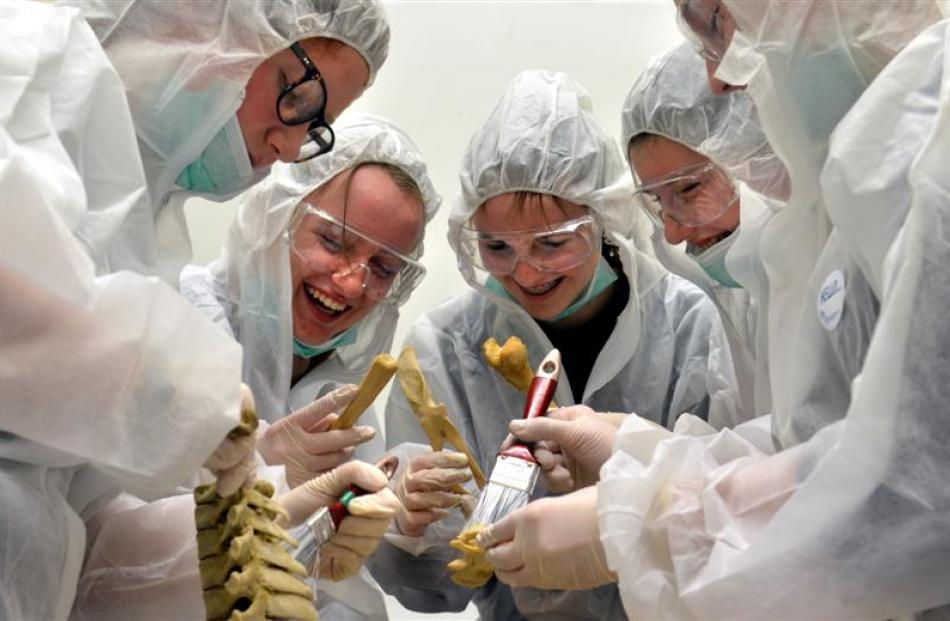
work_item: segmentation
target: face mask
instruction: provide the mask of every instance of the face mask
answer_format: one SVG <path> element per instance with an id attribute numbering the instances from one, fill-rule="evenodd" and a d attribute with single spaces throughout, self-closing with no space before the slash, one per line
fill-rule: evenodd
<path id="1" fill-rule="evenodd" d="M 238 119 L 235 113 L 217 133 L 198 158 L 186 166 L 175 181 L 177 185 L 187 190 L 221 197 L 235 194 L 253 185 L 257 178 L 251 164 Z"/>
<path id="2" fill-rule="evenodd" d="M 617 276 L 605 258 L 601 257 L 594 275 L 588 287 L 582 295 L 551 321 L 557 321 L 570 316 L 585 306 L 608 287 L 617 280 Z M 507 299 L 514 300 L 497 279 L 489 275 L 485 285 L 487 289 Z"/>
<path id="3" fill-rule="evenodd" d="M 556 317 L 553 321 L 557 321 L 569 317 L 585 306 L 614 282 L 617 280 L 617 275 L 603 256 L 601 256 L 595 273 L 586 291 L 576 300 Z"/>
<path id="4" fill-rule="evenodd" d="M 358 334 L 358 330 L 355 326 L 346 330 L 342 333 L 324 344 L 315 346 L 309 345 L 295 337 L 293 347 L 295 355 L 299 357 L 309 359 L 337 348 L 355 342 Z"/>
<path id="5" fill-rule="evenodd" d="M 726 268 L 725 261 L 726 254 L 737 236 L 735 230 L 732 234 L 696 255 L 688 248 L 688 253 L 703 269 L 707 275 L 722 285 L 729 288 L 743 288 L 740 284 L 733 279 Z"/>
<path id="6" fill-rule="evenodd" d="M 797 59 L 791 59 L 785 78 L 789 93 L 794 96 L 791 107 L 801 120 L 802 128 L 814 141 L 825 142 L 839 122 L 853 105 L 867 87 L 867 81 L 856 66 L 847 50 L 841 47 L 835 47 L 821 53 L 810 56 L 804 61 Z"/>

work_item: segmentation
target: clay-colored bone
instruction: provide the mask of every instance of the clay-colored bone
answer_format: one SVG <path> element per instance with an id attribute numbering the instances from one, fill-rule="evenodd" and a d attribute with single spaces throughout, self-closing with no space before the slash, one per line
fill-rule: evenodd
<path id="1" fill-rule="evenodd" d="M 476 537 L 486 527 L 479 523 L 466 529 L 450 542 L 451 547 L 459 550 L 463 553 L 463 557 L 452 561 L 447 566 L 452 573 L 451 577 L 452 581 L 461 586 L 473 589 L 479 588 L 487 583 L 493 574 L 493 568 L 485 558 L 485 550 L 476 543 Z"/>
<path id="2" fill-rule="evenodd" d="M 269 496 L 273 494 L 273 485 L 263 481 L 257 481 L 253 489 L 242 489 L 237 494 L 224 498 L 214 495 L 209 497 L 203 489 L 196 490 L 196 497 L 201 496 L 201 502 L 196 507 L 196 524 L 200 529 L 197 534 L 199 560 L 222 554 L 233 537 L 250 529 L 254 530 L 260 535 L 283 541 L 295 546 L 297 542 L 282 528 L 273 521 L 279 517 L 286 519 L 286 513 L 280 505 Z"/>
<path id="3" fill-rule="evenodd" d="M 228 434 L 232 436 L 244 436 L 251 435 L 258 427 L 259 421 L 254 410 L 242 410 L 239 424 Z"/>
<path id="4" fill-rule="evenodd" d="M 522 340 L 516 336 L 510 336 L 501 347 L 493 336 L 483 343 L 483 353 L 488 364 L 511 385 L 521 392 L 527 394 L 534 377 L 534 372 L 530 365 L 527 349 Z M 556 404 L 552 401 L 548 409 L 556 409 Z"/>
<path id="5" fill-rule="evenodd" d="M 258 561 L 254 561 L 239 572 L 231 573 L 225 584 L 225 589 L 232 593 L 248 593 L 259 587 L 275 593 L 292 593 L 307 597 L 312 595 L 310 587 L 296 578 L 289 572 L 268 566 Z"/>
<path id="6" fill-rule="evenodd" d="M 243 611 L 234 611 L 227 621 L 266 621 L 274 619 L 297 619 L 301 621 L 319 621 L 319 617 L 308 599 L 297 595 L 289 594 L 274 594 L 263 592 L 253 602 L 250 607 Z"/>
<path id="7" fill-rule="evenodd" d="M 196 487 L 194 491 L 194 496 L 196 505 L 202 505 L 216 502 L 222 498 L 216 492 L 214 484 L 205 484 Z M 251 488 L 268 498 L 272 498 L 275 492 L 273 484 L 265 480 L 256 480 Z M 239 492 L 225 498 L 233 499 L 232 504 L 239 499 Z"/>
<path id="8" fill-rule="evenodd" d="M 294 559 L 284 546 L 297 547 L 297 541 L 275 521 L 287 517 L 286 511 L 273 499 L 274 489 L 268 482 L 259 481 L 251 488 L 239 490 L 236 494 L 223 498 L 216 494 L 213 486 L 201 486 L 194 491 L 199 559 L 199 571 L 204 594 L 206 618 L 212 620 L 252 621 L 279 618 L 319 621 L 318 615 L 311 600 L 312 593 L 305 581 L 307 569 Z"/>
<path id="9" fill-rule="evenodd" d="M 502 347 L 493 337 L 486 340 L 483 346 L 483 353 L 489 365 L 497 371 L 504 379 L 521 392 L 527 393 L 534 375 L 528 361 L 527 350 L 521 339 L 511 335 Z"/>
<path id="10" fill-rule="evenodd" d="M 198 504 L 195 512 L 196 524 L 199 529 L 207 528 L 222 523 L 224 518 L 232 507 L 240 504 L 253 507 L 259 513 L 273 520 L 280 516 L 287 520 L 287 514 L 279 504 L 271 498 L 263 494 L 256 488 L 243 490 L 238 501 L 234 496 L 226 498 L 217 497 L 217 501 Z"/>
<path id="11" fill-rule="evenodd" d="M 256 535 L 253 530 L 248 529 L 245 533 L 233 538 L 226 552 L 200 560 L 200 572 L 203 589 L 221 585 L 227 580 L 232 570 L 250 565 L 255 562 L 261 562 L 274 567 L 281 568 L 291 573 L 306 577 L 307 569 L 288 553 L 284 544 L 278 541 L 268 541 Z"/>
<path id="12" fill-rule="evenodd" d="M 360 384 L 356 396 L 330 428 L 334 430 L 351 428 L 362 414 L 371 406 L 380 392 L 388 383 L 397 370 L 397 361 L 390 355 L 385 353 L 378 355 L 374 358 L 370 367 Z"/>
<path id="13" fill-rule="evenodd" d="M 259 586 L 255 586 L 244 592 L 233 593 L 224 587 L 204 591 L 204 600 L 209 619 L 214 620 L 219 619 L 233 621 L 265 621 L 269 619 L 296 619 L 302 621 L 319 621 L 319 617 L 309 598 L 298 594 L 286 593 L 272 593 Z M 243 610 L 235 610 L 235 605 L 240 603 Z"/>
<path id="14" fill-rule="evenodd" d="M 443 450 L 446 442 L 467 456 L 469 465 L 479 489 L 484 487 L 486 478 L 471 450 L 458 430 L 449 418 L 444 404 L 435 403 L 418 363 L 415 351 L 412 347 L 406 347 L 399 355 L 397 377 L 412 410 L 419 420 L 420 425 L 427 436 L 431 447 L 435 451 Z M 465 488 L 459 487 L 462 494 Z"/>
<path id="15" fill-rule="evenodd" d="M 200 559 L 220 554 L 227 549 L 232 538 L 244 533 L 249 529 L 255 532 L 257 536 L 268 537 L 273 540 L 282 541 L 293 547 L 297 546 L 298 542 L 285 530 L 265 516 L 257 515 L 250 507 L 235 505 L 229 512 L 227 521 L 222 525 L 198 531 L 198 551 Z"/>

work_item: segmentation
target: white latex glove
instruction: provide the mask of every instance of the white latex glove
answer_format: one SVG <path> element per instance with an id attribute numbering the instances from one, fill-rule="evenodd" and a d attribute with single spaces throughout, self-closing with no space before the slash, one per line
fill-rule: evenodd
<path id="1" fill-rule="evenodd" d="M 402 534 L 413 537 L 420 537 L 428 526 L 446 516 L 449 509 L 458 505 L 469 496 L 452 490 L 453 486 L 461 485 L 472 478 L 472 473 L 468 466 L 467 456 L 459 452 L 439 451 L 419 455 L 412 459 L 403 471 L 397 483 L 396 492 L 401 504 L 397 517 L 397 527 Z"/>
<path id="2" fill-rule="evenodd" d="M 356 446 L 372 439 L 376 431 L 370 426 L 356 426 L 350 429 L 327 431 L 328 427 L 337 419 L 339 413 L 353 400 L 358 390 L 357 386 L 348 383 L 270 425 L 260 439 L 258 449 L 267 465 L 284 465 L 289 487 L 295 487 L 347 461 L 352 457 Z"/>
<path id="3" fill-rule="evenodd" d="M 229 435 L 220 443 L 212 455 L 206 460 L 204 467 L 211 471 L 216 477 L 216 492 L 222 496 L 228 496 L 235 493 L 242 485 L 248 487 L 254 482 L 256 466 L 255 451 L 257 443 L 257 436 L 256 432 L 250 435 Z M 255 412 L 253 395 L 249 387 L 242 382 L 240 392 L 240 403 L 241 413 L 250 412 Z"/>
<path id="4" fill-rule="evenodd" d="M 477 542 L 487 549 L 485 559 L 494 566 L 496 575 L 501 581 L 514 587 L 528 587 L 576 590 L 589 589 L 618 580 L 616 575 L 608 569 L 604 551 L 600 541 L 597 511 L 597 487 L 587 487 L 577 492 L 554 498 L 546 498 L 535 501 L 485 529 L 477 538 Z"/>
<path id="5" fill-rule="evenodd" d="M 627 415 L 598 413 L 586 406 L 581 405 L 551 410 L 545 416 L 527 420 L 514 420 L 509 425 L 509 431 L 519 440 L 535 443 L 532 453 L 540 465 L 543 484 L 547 490 L 554 493 L 566 493 L 598 482 L 600 468 L 612 453 L 617 429 Z M 506 440 L 505 447 L 512 442 Z"/>
<path id="6" fill-rule="evenodd" d="M 399 501 L 387 486 L 389 481 L 379 468 L 360 461 L 352 461 L 338 467 L 295 488 L 280 497 L 279 502 L 290 515 L 288 526 L 297 526 L 316 511 L 337 501 L 350 485 L 356 485 L 369 492 L 352 500 L 348 506 L 349 515 L 343 519 L 335 536 L 320 549 L 319 577 L 339 581 L 356 574 L 369 555 L 375 550 L 399 507 Z"/>

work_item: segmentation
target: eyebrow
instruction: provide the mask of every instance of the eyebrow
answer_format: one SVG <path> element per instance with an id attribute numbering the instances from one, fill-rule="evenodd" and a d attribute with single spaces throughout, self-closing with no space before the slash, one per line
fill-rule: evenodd
<path id="1" fill-rule="evenodd" d="M 498 240 L 502 240 L 498 237 L 499 233 L 495 232 L 487 232 L 477 231 L 477 238 L 481 241 Z"/>

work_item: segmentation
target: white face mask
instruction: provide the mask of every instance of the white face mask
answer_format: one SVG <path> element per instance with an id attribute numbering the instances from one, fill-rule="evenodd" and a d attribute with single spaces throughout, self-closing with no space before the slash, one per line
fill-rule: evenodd
<path id="1" fill-rule="evenodd" d="M 822 53 L 813 55 L 806 61 L 791 62 L 785 77 L 790 89 L 796 96 L 790 108 L 798 113 L 803 128 L 814 141 L 826 141 L 836 126 L 867 87 L 867 82 L 855 65 L 848 51 L 842 48 L 832 48 Z"/>
<path id="2" fill-rule="evenodd" d="M 697 262 L 710 277 L 723 286 L 730 288 L 741 288 L 743 287 L 730 276 L 725 264 L 725 258 L 728 251 L 737 237 L 737 231 L 733 231 L 729 236 L 721 240 L 710 247 L 696 254 L 689 248 L 686 253 Z"/>

